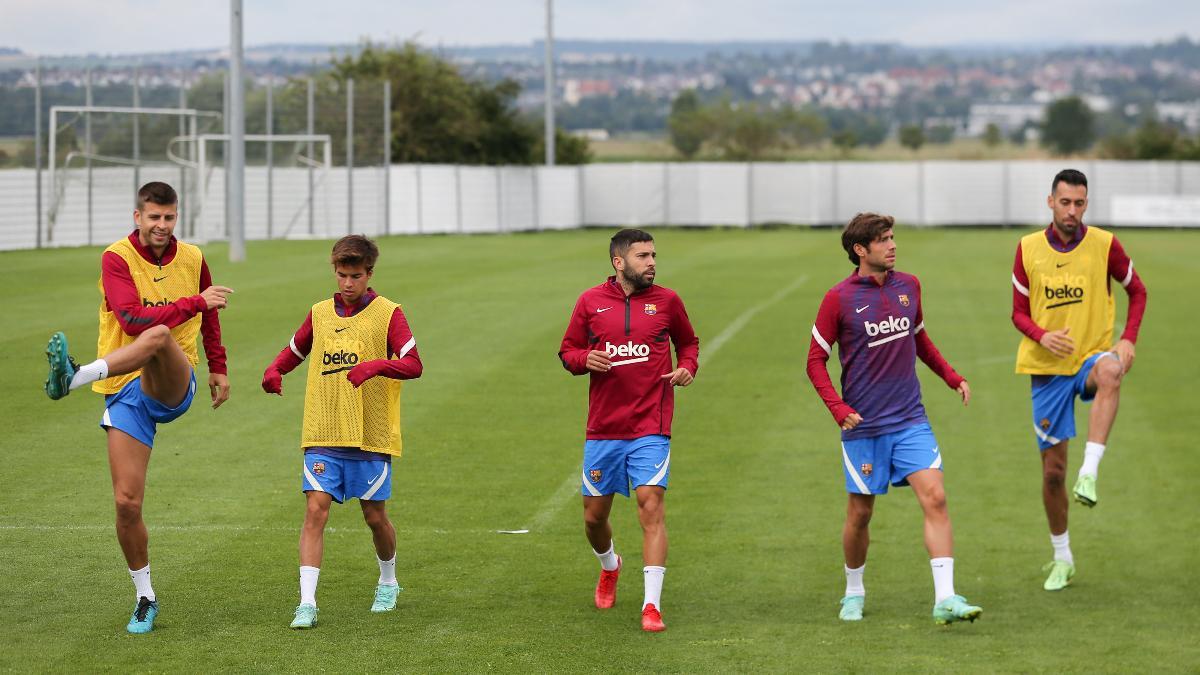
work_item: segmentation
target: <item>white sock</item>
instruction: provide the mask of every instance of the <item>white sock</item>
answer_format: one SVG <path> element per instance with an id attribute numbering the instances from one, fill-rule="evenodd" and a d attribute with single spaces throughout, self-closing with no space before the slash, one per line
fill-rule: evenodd
<path id="1" fill-rule="evenodd" d="M 613 571 L 618 569 L 619 565 L 619 557 L 615 552 L 615 544 L 610 541 L 610 546 L 607 552 L 602 553 L 593 551 L 600 562 L 603 570 L 608 571 Z"/>
<path id="2" fill-rule="evenodd" d="M 1054 551 L 1054 560 L 1061 561 L 1073 564 L 1073 558 L 1069 544 L 1069 533 L 1065 531 L 1060 535 L 1050 534 L 1051 541 Z"/>
<path id="3" fill-rule="evenodd" d="M 391 559 L 386 561 L 377 558 L 380 571 L 380 575 L 378 583 L 382 585 L 398 585 L 395 573 L 396 563 L 396 555 L 393 555 Z"/>
<path id="4" fill-rule="evenodd" d="M 935 604 L 955 595 L 953 579 L 954 559 L 951 557 L 943 557 L 939 558 L 932 558 L 930 562 L 934 580 L 935 590 Z"/>
<path id="5" fill-rule="evenodd" d="M 649 604 L 654 604 L 657 608 L 661 610 L 661 596 L 663 581 L 665 573 L 665 567 L 659 566 L 644 566 L 645 591 L 643 609 Z"/>
<path id="6" fill-rule="evenodd" d="M 138 570 L 129 570 L 130 576 L 135 586 L 137 598 L 145 597 L 151 601 L 156 601 L 156 596 L 151 584 L 150 567 L 148 563 L 146 566 Z"/>
<path id="7" fill-rule="evenodd" d="M 69 386 L 69 390 L 74 390 L 80 387 L 108 377 L 108 364 L 102 359 L 98 359 L 90 363 L 80 367 L 75 373 Z"/>
<path id="8" fill-rule="evenodd" d="M 1084 459 L 1083 463 L 1079 471 L 1079 475 L 1089 475 L 1096 477 L 1099 464 L 1106 449 L 1106 445 L 1089 441 L 1085 445 Z"/>
<path id="9" fill-rule="evenodd" d="M 315 597 L 320 569 L 316 567 L 306 566 L 300 566 L 300 586 L 301 594 L 300 603 L 316 606 L 316 599 Z"/>
<path id="10" fill-rule="evenodd" d="M 863 583 L 865 564 L 857 568 L 851 568 L 844 566 L 846 578 L 846 585 L 845 596 L 865 596 L 865 588 Z"/>

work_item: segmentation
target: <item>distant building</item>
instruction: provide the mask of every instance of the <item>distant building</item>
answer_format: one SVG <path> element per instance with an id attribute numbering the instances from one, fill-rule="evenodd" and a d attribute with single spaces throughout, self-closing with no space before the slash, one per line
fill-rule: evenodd
<path id="1" fill-rule="evenodd" d="M 989 124 L 995 124 L 1003 134 L 1009 134 L 1031 122 L 1037 123 L 1041 121 L 1044 115 L 1045 105 L 1041 103 L 996 103 L 974 104 L 970 106 L 967 124 L 966 135 L 975 137 L 982 136 L 986 131 Z"/>
<path id="2" fill-rule="evenodd" d="M 1164 103 L 1160 102 L 1155 104 L 1158 116 L 1163 120 L 1176 122 L 1183 125 L 1190 132 L 1200 131 L 1200 101 L 1178 103 Z"/>

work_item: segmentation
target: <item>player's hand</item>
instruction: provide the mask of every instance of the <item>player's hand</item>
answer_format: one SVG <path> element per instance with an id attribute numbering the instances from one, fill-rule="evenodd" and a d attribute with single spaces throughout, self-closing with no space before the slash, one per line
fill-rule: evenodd
<path id="1" fill-rule="evenodd" d="M 276 368 L 270 367 L 264 373 L 262 383 L 262 387 L 265 393 L 271 394 L 282 395 L 282 374 Z"/>
<path id="2" fill-rule="evenodd" d="M 1070 355 L 1074 351 L 1075 347 L 1073 339 L 1069 337 L 1069 327 L 1053 331 L 1047 331 L 1039 341 L 1042 346 L 1060 358 L 1064 358 Z"/>
<path id="3" fill-rule="evenodd" d="M 227 296 L 234 291 L 226 287 L 213 285 L 207 288 L 200 294 L 207 304 L 207 310 L 222 309 L 228 305 Z"/>
<path id="4" fill-rule="evenodd" d="M 215 409 L 221 406 L 230 396 L 230 384 L 226 374 L 210 373 L 208 382 L 212 401 L 212 408 Z"/>
<path id="5" fill-rule="evenodd" d="M 968 405 L 971 395 L 970 388 L 966 380 L 963 380 L 955 390 L 961 395 L 964 407 Z"/>
<path id="6" fill-rule="evenodd" d="M 693 382 L 695 376 L 685 368 L 681 367 L 669 373 L 662 375 L 661 379 L 669 379 L 669 385 L 676 386 L 685 387 Z"/>
<path id="7" fill-rule="evenodd" d="M 859 425 L 864 419 L 856 412 L 851 412 L 841 423 L 841 429 L 847 431 L 852 429 Z"/>
<path id="8" fill-rule="evenodd" d="M 1117 342 L 1112 351 L 1116 353 L 1121 363 L 1123 374 L 1129 372 L 1133 365 L 1135 357 L 1135 345 L 1127 339 L 1122 339 Z"/>
<path id="9" fill-rule="evenodd" d="M 380 365 L 375 361 L 367 361 L 354 366 L 351 370 L 347 371 L 347 378 L 355 388 L 360 387 L 364 382 L 380 374 L 381 370 Z"/>
<path id="10" fill-rule="evenodd" d="M 608 372 L 612 366 L 612 362 L 607 352 L 598 350 L 590 350 L 587 356 L 586 363 L 586 368 L 594 372 Z"/>

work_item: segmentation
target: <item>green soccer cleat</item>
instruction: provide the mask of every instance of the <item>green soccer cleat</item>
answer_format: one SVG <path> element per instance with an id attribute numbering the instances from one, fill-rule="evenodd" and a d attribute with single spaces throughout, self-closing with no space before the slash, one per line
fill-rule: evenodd
<path id="1" fill-rule="evenodd" d="M 1075 572 L 1074 564 L 1059 560 L 1055 560 L 1043 566 L 1043 572 L 1049 572 L 1049 575 L 1044 583 L 1043 588 L 1048 591 L 1058 591 L 1064 589 L 1070 584 Z"/>
<path id="2" fill-rule="evenodd" d="M 974 622 L 982 613 L 982 608 L 968 604 L 965 598 L 959 595 L 953 595 L 936 604 L 932 613 L 935 623 L 944 625 L 959 621 L 967 621 Z"/>
<path id="3" fill-rule="evenodd" d="M 295 611 L 295 617 L 289 626 L 293 629 L 308 629 L 316 626 L 318 609 L 315 605 L 306 603 L 298 606 Z"/>
<path id="4" fill-rule="evenodd" d="M 378 584 L 375 590 L 374 600 L 370 611 L 378 613 L 386 612 L 394 610 L 396 606 L 398 591 L 404 590 L 395 584 Z"/>
<path id="5" fill-rule="evenodd" d="M 51 400 L 59 400 L 69 394 L 71 381 L 79 366 L 68 354 L 68 344 L 65 334 L 61 332 L 56 332 L 51 337 L 46 348 L 46 353 L 49 364 L 49 373 L 43 389 Z"/>
<path id="6" fill-rule="evenodd" d="M 860 595 L 846 596 L 841 600 L 841 609 L 839 613 L 839 619 L 843 621 L 861 621 L 863 618 L 863 610 L 865 597 Z"/>
<path id="7" fill-rule="evenodd" d="M 143 634 L 151 631 L 158 612 L 158 603 L 143 596 L 139 598 L 138 603 L 127 626 L 127 632 L 134 634 Z"/>
<path id="8" fill-rule="evenodd" d="M 1098 500 L 1096 492 L 1096 476 L 1092 475 L 1082 474 L 1078 476 L 1073 491 L 1075 501 L 1090 508 L 1095 506 Z"/>

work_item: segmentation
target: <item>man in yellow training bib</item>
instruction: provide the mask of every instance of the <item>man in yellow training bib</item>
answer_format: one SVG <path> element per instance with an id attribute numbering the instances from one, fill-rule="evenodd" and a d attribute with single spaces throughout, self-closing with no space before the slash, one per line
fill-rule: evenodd
<path id="1" fill-rule="evenodd" d="M 79 367 L 69 355 L 66 335 L 55 332 L 46 348 L 51 370 L 44 389 L 51 399 L 61 399 L 77 388 L 91 383 L 94 391 L 105 395 L 105 407 L 100 426 L 105 429 L 116 510 L 116 531 L 136 591 L 137 605 L 126 629 L 132 634 L 151 631 L 159 609 L 150 578 L 147 531 L 142 516 L 146 474 L 157 425 L 173 421 L 189 409 L 196 389 L 197 336 L 202 334 L 209 372 L 209 387 L 214 409 L 229 398 L 226 358 L 217 311 L 225 307 L 231 289 L 213 285 L 207 265 L 198 247 L 176 240 L 173 234 L 178 218 L 178 201 L 175 189 L 163 182 L 150 182 L 138 190 L 134 232 L 104 249 L 101 269 L 97 361 Z"/>
<path id="2" fill-rule="evenodd" d="M 1056 174 L 1048 201 L 1054 220 L 1046 229 L 1023 237 L 1017 249 L 1013 271 L 1013 323 L 1024 336 L 1017 353 L 1016 373 L 1031 375 L 1034 432 L 1042 452 L 1044 502 L 1055 559 L 1044 568 L 1050 573 L 1043 586 L 1052 592 L 1068 586 L 1075 572 L 1068 536 L 1068 499 L 1065 485 L 1068 440 L 1075 435 L 1074 402 L 1077 395 L 1085 402 L 1092 401 L 1084 457 L 1073 491 L 1076 501 L 1091 508 L 1097 504 L 1096 476 L 1117 411 L 1122 378 L 1133 366 L 1136 339 L 1146 304 L 1147 292 L 1124 249 L 1113 234 L 1082 223 L 1088 203 L 1087 178 L 1079 171 L 1068 169 Z M 1130 297 L 1124 333 L 1114 346 L 1112 339 L 1115 307 L 1110 281 L 1118 282 Z"/>
<path id="3" fill-rule="evenodd" d="M 420 378 L 423 370 L 416 343 L 401 307 L 368 287 L 379 254 L 376 245 L 364 236 L 350 235 L 337 241 L 330 256 L 339 291 L 332 298 L 316 303 L 296 333 L 264 373 L 262 385 L 265 392 L 282 395 L 282 377 L 309 357 L 301 446 L 304 451 L 302 486 L 308 504 L 300 539 L 300 601 L 290 628 L 307 630 L 317 624 L 316 591 L 323 552 L 323 534 L 331 503 L 357 497 L 365 520 L 372 532 L 380 573 L 371 612 L 385 612 L 395 609 L 399 588 L 396 576 L 396 533 L 386 513 L 386 500 L 391 496 L 392 458 L 401 456 L 400 402 L 401 380 Z"/>

